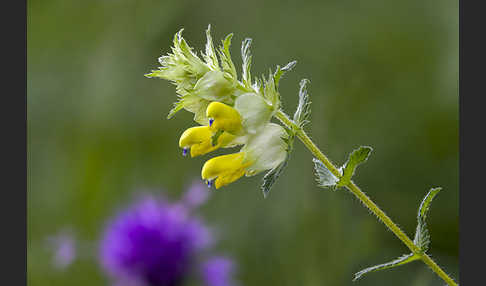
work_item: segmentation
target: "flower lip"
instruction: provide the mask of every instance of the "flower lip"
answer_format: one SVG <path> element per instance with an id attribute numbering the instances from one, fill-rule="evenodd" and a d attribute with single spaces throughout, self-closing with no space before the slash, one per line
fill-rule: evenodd
<path id="1" fill-rule="evenodd" d="M 192 145 L 199 144 L 202 142 L 206 141 L 207 139 L 211 137 L 211 133 L 213 133 L 206 127 L 208 126 L 199 126 L 197 127 L 191 127 L 184 131 L 179 140 L 179 147 L 184 148 L 191 147 Z"/>
<path id="2" fill-rule="evenodd" d="M 197 127 L 192 127 L 183 132 L 181 136 L 179 141 L 179 145 L 183 150 L 183 156 L 187 155 L 187 150 L 190 149 L 191 157 L 194 157 L 208 153 L 217 149 L 221 147 L 225 147 L 231 144 L 235 137 L 235 136 L 227 132 L 223 132 L 217 139 L 216 143 L 213 146 L 213 132 L 209 126 L 199 126 Z"/>
<path id="3" fill-rule="evenodd" d="M 213 181 L 216 189 L 231 183 L 237 180 L 242 177 L 245 173 L 247 168 L 253 163 L 245 160 L 245 153 L 240 152 L 238 153 L 228 154 L 212 158 L 205 163 L 202 169 L 201 176 L 203 180 L 207 180 L 208 184 Z"/>
<path id="4" fill-rule="evenodd" d="M 211 119 L 213 119 L 211 124 L 210 122 L 211 129 L 216 130 L 220 129 L 228 132 L 233 134 L 237 134 L 241 130 L 242 126 L 242 122 L 240 114 L 237 110 L 230 106 L 220 102 L 214 101 L 209 104 L 206 110 L 206 116 Z"/>

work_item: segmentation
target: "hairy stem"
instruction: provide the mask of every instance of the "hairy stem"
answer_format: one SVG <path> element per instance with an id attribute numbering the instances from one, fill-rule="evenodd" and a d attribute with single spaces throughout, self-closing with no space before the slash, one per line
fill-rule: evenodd
<path id="1" fill-rule="evenodd" d="M 411 251 L 419 256 L 421 260 L 425 263 L 442 279 L 449 285 L 457 285 L 427 254 L 423 253 L 420 249 L 371 199 L 353 182 L 351 180 L 345 187 L 351 192 L 369 209 L 375 214 L 380 221 L 384 223 L 386 227 L 394 233 Z M 295 131 L 295 134 L 314 156 L 322 162 L 335 177 L 340 178 L 341 174 L 331 161 L 327 158 L 308 136 L 305 131 L 294 123 L 283 111 L 279 110 L 275 116 L 288 127 Z"/>

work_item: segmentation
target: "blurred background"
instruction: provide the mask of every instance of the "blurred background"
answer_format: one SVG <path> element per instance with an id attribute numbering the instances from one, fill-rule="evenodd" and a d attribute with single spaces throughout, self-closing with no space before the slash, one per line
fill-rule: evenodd
<path id="1" fill-rule="evenodd" d="M 185 28 L 183 35 L 198 52 L 204 48 L 206 26 L 211 23 L 215 43 L 233 31 L 232 57 L 240 70 L 240 43 L 246 37 L 253 38 L 253 75 L 263 74 L 292 60 L 298 60 L 296 68 L 282 79 L 280 87 L 284 109 L 293 115 L 298 99 L 298 82 L 305 77 L 311 81 L 308 88 L 312 102 L 312 117 L 307 129 L 318 146 L 337 164 L 344 163 L 349 153 L 361 144 L 375 148 L 368 162 L 359 168 L 354 180 L 410 237 L 415 233 L 417 207 L 429 188 L 441 185 L 444 189 L 434 201 L 428 220 L 432 240 L 430 253 L 447 272 L 459 280 L 458 249 L 458 172 L 458 2 L 450 0 L 370 1 L 222 1 L 91 0 L 85 1 L 51 0 L 30 0 L 28 4 L 28 73 L 28 285 L 109 285 L 95 259 L 79 259 L 64 271 L 56 271 L 49 263 L 50 256 L 43 246 L 45 237 L 67 227 L 73 229 L 80 240 L 96 244 L 106 219 L 133 199 L 139 191 L 149 189 L 175 200 L 199 176 L 202 165 L 210 156 L 193 159 L 182 157 L 178 144 L 179 135 L 193 124 L 191 113 L 182 111 L 169 121 L 166 116 L 176 98 L 174 86 L 163 80 L 145 78 L 143 74 L 158 67 L 157 57 L 169 52 L 173 35 L 181 28 Z M 218 228 L 222 236 L 217 250 L 234 258 L 238 265 L 238 279 L 243 285 L 444 285 L 423 263 L 416 262 L 394 269 L 368 275 L 355 284 L 351 281 L 354 273 L 366 267 L 388 261 L 408 252 L 405 246 L 347 191 L 341 190 L 334 192 L 316 187 L 311 154 L 297 140 L 288 166 L 265 200 L 260 190 L 262 175 L 242 179 L 213 193 L 199 213 L 210 225 Z"/>

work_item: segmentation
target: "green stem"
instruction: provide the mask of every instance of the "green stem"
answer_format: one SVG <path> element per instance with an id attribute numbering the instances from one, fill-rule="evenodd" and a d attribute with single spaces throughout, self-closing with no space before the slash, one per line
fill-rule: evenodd
<path id="1" fill-rule="evenodd" d="M 419 256 L 421 260 L 425 263 L 442 279 L 449 285 L 457 285 L 427 254 L 423 253 L 420 249 L 371 199 L 353 182 L 351 180 L 345 187 L 350 191 L 369 209 L 377 216 L 380 221 L 384 223 L 386 227 L 390 230 L 415 254 Z M 321 161 L 328 169 L 328 170 L 338 178 L 340 178 L 341 174 L 331 161 L 327 158 L 308 136 L 305 131 L 294 123 L 283 111 L 279 110 L 276 115 L 277 118 L 288 127 L 295 131 L 296 135 L 315 157 Z"/>

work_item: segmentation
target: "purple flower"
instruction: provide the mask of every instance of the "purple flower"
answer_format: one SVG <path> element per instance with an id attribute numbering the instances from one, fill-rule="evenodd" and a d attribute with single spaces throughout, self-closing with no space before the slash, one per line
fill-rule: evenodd
<path id="1" fill-rule="evenodd" d="M 225 269 L 218 271 L 214 264 L 205 272 L 200 272 L 202 258 L 214 241 L 209 230 L 202 221 L 192 215 L 195 208 L 206 201 L 209 192 L 200 184 L 193 184 L 181 201 L 172 203 L 149 196 L 137 200 L 133 205 L 122 211 L 108 223 L 101 240 L 99 254 L 101 266 L 111 277 L 116 286 L 140 285 L 147 286 L 177 286 L 196 277 L 205 279 L 211 275 L 216 276 L 210 281 L 222 281 L 227 278 L 222 273 Z M 230 284 L 216 284 L 209 284 L 209 286 L 226 286 Z"/>
<path id="2" fill-rule="evenodd" d="M 210 192 L 209 192 L 207 187 L 200 183 L 200 181 L 199 180 L 194 182 L 185 194 L 183 198 L 182 203 L 185 205 L 189 208 L 196 208 L 203 204 L 205 202 L 206 202 L 209 196 Z"/>
<path id="3" fill-rule="evenodd" d="M 49 250 L 53 252 L 53 256 L 52 261 L 53 266 L 60 270 L 67 268 L 75 260 L 76 256 L 76 241 L 73 233 L 69 230 L 61 230 L 58 234 L 51 236 L 47 238 L 47 245 Z"/>
<path id="4" fill-rule="evenodd" d="M 231 286 L 235 284 L 232 279 L 235 266 L 233 262 L 227 258 L 223 257 L 214 257 L 207 260 L 203 265 L 201 270 L 203 279 L 208 286 Z"/>

